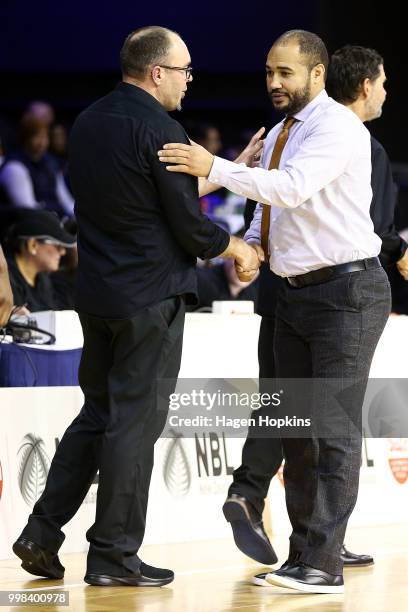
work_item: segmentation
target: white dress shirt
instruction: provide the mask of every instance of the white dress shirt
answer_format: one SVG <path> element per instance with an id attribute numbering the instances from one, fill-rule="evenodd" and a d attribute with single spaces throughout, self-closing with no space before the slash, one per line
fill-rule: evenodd
<path id="1" fill-rule="evenodd" d="M 290 128 L 288 140 L 283 150 L 278 169 L 268 170 L 270 160 L 277 137 L 282 128 L 283 121 L 275 126 L 266 137 L 260 168 L 251 168 L 216 157 L 208 179 L 232 191 L 272 207 L 269 237 L 270 263 L 271 270 L 282 277 L 299 275 L 320 268 L 375 256 L 380 252 L 381 240 L 375 233 L 369 211 L 372 197 L 371 182 L 371 149 L 369 132 L 358 117 L 350 109 L 336 102 L 323 90 L 307 106 L 294 116 L 298 121 Z M 260 244 L 262 205 L 258 204 L 250 227 L 244 238 Z"/>

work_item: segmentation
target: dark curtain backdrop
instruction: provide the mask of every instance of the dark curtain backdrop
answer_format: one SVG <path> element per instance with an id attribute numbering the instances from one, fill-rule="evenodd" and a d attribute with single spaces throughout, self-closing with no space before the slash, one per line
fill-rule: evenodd
<path id="1" fill-rule="evenodd" d="M 235 1 L 209 0 L 203 3 L 180 0 L 176 3 L 157 1 L 153 2 L 92 0 L 40 0 L 36 2 L 25 0 L 0 0 L 0 65 L 1 75 L 0 116 L 16 122 L 29 99 L 38 98 L 49 100 L 56 106 L 60 117 L 69 123 L 82 108 L 107 92 L 120 77 L 118 59 L 119 50 L 126 34 L 134 28 L 153 23 L 164 25 L 178 31 L 186 41 L 190 49 L 195 70 L 195 77 L 184 103 L 183 113 L 176 115 L 182 122 L 192 118 L 212 121 L 224 129 L 229 136 L 243 129 L 273 124 L 279 117 L 274 114 L 265 92 L 264 77 L 264 63 L 267 52 L 274 39 L 285 30 L 299 27 L 313 30 L 322 36 L 331 52 L 341 45 L 351 43 L 374 47 L 384 56 L 389 93 L 382 117 L 368 126 L 384 145 L 393 160 L 403 162 L 407 159 L 404 116 L 405 106 L 406 23 L 402 17 L 403 3 L 362 0 L 300 0 L 289 3 L 257 0 L 241 4 Z"/>

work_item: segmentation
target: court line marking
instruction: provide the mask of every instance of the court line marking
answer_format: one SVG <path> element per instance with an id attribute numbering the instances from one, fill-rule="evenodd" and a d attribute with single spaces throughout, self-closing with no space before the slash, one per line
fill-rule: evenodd
<path id="1" fill-rule="evenodd" d="M 262 566 L 258 564 L 250 564 L 252 565 L 238 566 L 229 566 L 210 568 L 205 568 L 180 572 L 176 572 L 176 578 L 179 576 L 188 576 L 198 574 L 202 574 L 227 571 L 243 570 L 257 568 L 262 568 Z M 45 587 L 41 587 L 22 589 L 10 589 L 14 591 L 25 591 L 23 592 L 36 591 L 61 590 L 66 590 L 70 588 L 75 588 L 82 587 L 88 583 L 82 582 L 80 583 L 69 584 L 63 583 L 60 585 Z M 390 556 L 397 554 L 407 554 L 407 548 L 403 549 L 389 551 L 381 553 L 376 553 L 375 558 L 380 558 Z M 375 564 L 371 567 L 375 568 Z"/>

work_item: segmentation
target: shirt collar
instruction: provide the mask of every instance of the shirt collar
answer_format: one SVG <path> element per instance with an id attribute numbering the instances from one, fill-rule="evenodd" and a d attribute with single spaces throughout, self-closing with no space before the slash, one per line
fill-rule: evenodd
<path id="1" fill-rule="evenodd" d="M 153 96 L 141 87 L 122 81 L 116 85 L 115 90 L 122 92 L 122 93 L 148 105 L 157 110 L 161 110 L 163 112 L 167 114 L 167 112 L 160 102 Z"/>
<path id="2" fill-rule="evenodd" d="M 307 120 L 315 108 L 322 103 L 327 100 L 329 96 L 324 89 L 300 111 L 292 116 L 299 121 L 303 122 Z"/>

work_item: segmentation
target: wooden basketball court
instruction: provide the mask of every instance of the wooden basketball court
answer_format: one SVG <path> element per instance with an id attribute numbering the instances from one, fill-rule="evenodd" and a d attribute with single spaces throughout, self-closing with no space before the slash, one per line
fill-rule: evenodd
<path id="1" fill-rule="evenodd" d="M 174 569 L 177 577 L 172 584 L 161 588 L 144 588 L 128 587 L 112 588 L 88 586 L 83 581 L 85 570 L 85 554 L 72 554 L 60 556 L 66 570 L 65 581 L 33 580 L 19 566 L 19 560 L 0 561 L 0 590 L 44 590 L 48 593 L 62 588 L 69 591 L 70 602 L 68 607 L 56 606 L 36 606 L 36 609 L 84 612 L 112 612 L 138 610 L 146 610 L 150 612 L 212 612 L 272 610 L 279 612 L 287 612 L 309 610 L 315 612 L 403 612 L 408 609 L 408 529 L 407 524 L 364 528 L 352 528 L 348 530 L 346 543 L 350 549 L 358 553 L 368 552 L 375 556 L 375 566 L 345 571 L 345 585 L 346 591 L 344 595 L 308 595 L 274 587 L 257 587 L 250 584 L 251 576 L 262 571 L 263 567 L 242 555 L 234 546 L 232 539 L 143 547 L 140 555 L 146 563 Z M 282 563 L 286 558 L 287 544 L 286 537 L 272 538 Z M 1 608 L 5 610 L 28 610 L 27 606 Z"/>

